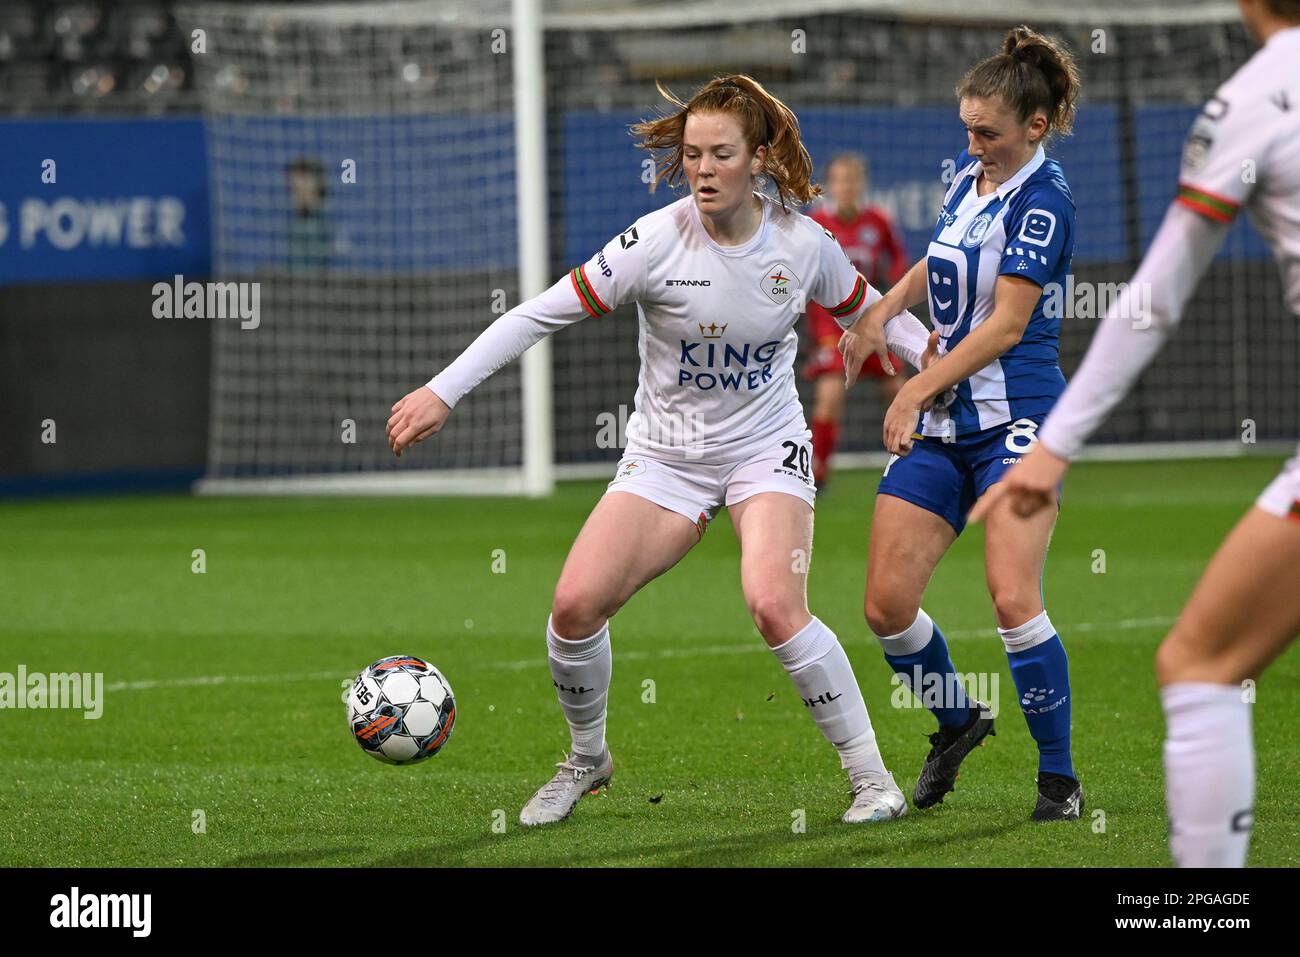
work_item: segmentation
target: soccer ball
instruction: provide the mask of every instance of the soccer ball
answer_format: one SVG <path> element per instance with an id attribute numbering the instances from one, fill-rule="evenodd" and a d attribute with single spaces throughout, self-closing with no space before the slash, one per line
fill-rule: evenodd
<path id="1" fill-rule="evenodd" d="M 391 764 L 409 764 L 431 757 L 439 752 L 449 738 L 455 724 L 455 704 L 450 684 L 435 667 L 422 659 L 410 656 L 390 656 L 374 662 L 357 676 L 347 697 L 348 722 L 354 736 L 363 750 L 380 761 Z"/>

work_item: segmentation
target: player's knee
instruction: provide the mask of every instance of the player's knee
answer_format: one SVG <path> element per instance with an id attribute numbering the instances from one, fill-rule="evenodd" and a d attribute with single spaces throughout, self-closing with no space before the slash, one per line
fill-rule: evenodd
<path id="1" fill-rule="evenodd" d="M 1041 614 L 1043 610 L 1041 595 L 1036 587 L 1012 586 L 996 586 L 989 588 L 998 627 L 1005 629 L 1016 628 Z"/>
<path id="2" fill-rule="evenodd" d="M 562 582 L 556 589 L 552 603 L 551 626 L 557 635 L 568 640 L 579 640 L 595 634 L 618 607 L 611 608 L 609 602 L 604 601 L 590 589 L 580 584 L 572 585 Z"/>
<path id="3" fill-rule="evenodd" d="M 1155 656 L 1155 667 L 1158 684 L 1162 686 L 1180 681 L 1184 672 L 1188 657 L 1186 648 L 1180 642 L 1173 640 L 1175 634 L 1171 633 L 1160 643 Z"/>
<path id="4" fill-rule="evenodd" d="M 787 640 L 794 632 L 796 624 L 800 618 L 806 615 L 806 608 L 800 608 L 798 603 L 782 596 L 767 593 L 748 600 L 749 609 L 754 622 L 759 631 L 768 642 Z"/>
<path id="5" fill-rule="evenodd" d="M 864 616 L 871 631 L 878 636 L 888 636 L 900 634 L 911 626 L 916 619 L 919 608 L 911 603 L 892 596 L 868 589 L 864 604 Z"/>
<path id="6" fill-rule="evenodd" d="M 1195 623 L 1181 618 L 1156 650 L 1155 663 L 1157 682 L 1161 686 L 1182 682 L 1204 682 L 1222 684 L 1235 684 L 1247 676 L 1241 660 L 1236 656 L 1216 650 L 1217 643 L 1212 635 L 1206 633 Z"/>

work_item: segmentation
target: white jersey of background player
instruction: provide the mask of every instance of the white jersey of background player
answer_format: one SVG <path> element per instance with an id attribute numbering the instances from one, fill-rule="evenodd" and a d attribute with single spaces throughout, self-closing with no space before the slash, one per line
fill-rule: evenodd
<path id="1" fill-rule="evenodd" d="M 1051 502 L 1069 461 L 1130 389 L 1181 317 L 1186 302 L 1223 241 L 1238 210 L 1244 207 L 1279 259 L 1289 316 L 1278 315 L 1279 322 L 1295 322 L 1300 311 L 1300 0 L 1238 0 L 1246 27 L 1264 46 L 1220 88 L 1193 125 L 1185 148 L 1177 196 L 1130 285 L 1127 299 L 1117 302 L 1103 321 L 1080 368 L 1040 432 L 1040 445 L 976 506 L 980 516 L 1001 497 L 1023 516 Z M 1300 450 L 1220 546 L 1179 619 L 1157 652 L 1157 672 L 1168 728 L 1164 754 L 1173 857 L 1180 866 L 1241 866 L 1245 862 L 1254 810 L 1254 757 L 1249 700 L 1241 684 L 1257 677 L 1300 631 L 1300 604 L 1294 592 L 1300 577 Z M 1151 294 L 1150 327 L 1126 317 L 1141 316 L 1142 289 Z"/>
<path id="2" fill-rule="evenodd" d="M 396 404 L 387 430 L 395 453 L 440 429 L 452 406 L 479 382 L 547 334 L 588 316 L 596 320 L 623 303 L 637 302 L 641 369 L 626 454 L 571 550 L 557 585 L 546 632 L 552 678 L 571 732 L 572 752 L 520 813 L 528 826 L 564 820 L 584 793 L 609 781 L 613 766 L 605 740 L 606 705 L 612 665 L 608 619 L 643 585 L 677 563 L 698 540 L 717 508 L 726 505 L 740 542 L 742 587 L 755 624 L 793 679 L 818 727 L 837 749 L 855 790 L 845 821 L 883 820 L 904 814 L 906 801 L 882 762 L 861 692 L 837 637 L 806 608 L 806 564 L 790 557 L 811 554 L 813 485 L 810 474 L 810 439 L 794 384 L 795 327 L 808 299 L 825 306 L 847 326 L 877 298 L 826 231 L 784 204 L 812 198 L 811 163 L 793 113 L 748 76 L 715 78 L 672 114 L 633 127 L 659 162 L 659 179 L 687 178 L 692 195 L 642 218 L 554 286 L 499 318 L 453 364 Z M 926 330 L 914 316 L 903 314 L 892 318 L 874 346 L 884 360 L 886 335 L 896 353 L 918 364 L 927 346 Z M 753 191 L 760 173 L 776 183 L 780 204 Z"/>

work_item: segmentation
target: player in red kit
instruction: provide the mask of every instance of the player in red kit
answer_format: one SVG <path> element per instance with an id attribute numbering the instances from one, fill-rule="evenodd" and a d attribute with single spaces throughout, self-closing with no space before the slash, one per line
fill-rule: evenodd
<path id="1" fill-rule="evenodd" d="M 865 204 L 868 176 L 866 160 L 860 154 L 844 153 L 833 156 L 825 172 L 830 202 L 808 214 L 833 235 L 862 275 L 875 287 L 885 291 L 905 275 L 909 264 L 901 235 L 885 212 Z M 844 364 L 836 346 L 843 331 L 834 318 L 822 307 L 810 302 L 807 310 L 813 347 L 802 374 L 816 384 L 812 417 L 813 471 L 818 488 L 824 488 L 829 478 L 829 464 L 838 439 L 845 401 Z M 888 375 L 874 354 L 864 365 L 861 376 L 879 378 L 882 398 L 887 408 L 904 382 L 903 363 L 891 354 L 891 359 L 896 375 Z"/>

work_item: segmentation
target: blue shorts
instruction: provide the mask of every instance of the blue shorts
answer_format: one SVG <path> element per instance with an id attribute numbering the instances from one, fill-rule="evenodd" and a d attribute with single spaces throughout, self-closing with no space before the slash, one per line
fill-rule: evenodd
<path id="1" fill-rule="evenodd" d="M 1011 423 L 961 437 L 952 443 L 935 436 L 919 437 L 915 435 L 911 452 L 905 456 L 891 456 L 876 494 L 888 494 L 912 503 L 945 519 L 959 536 L 965 527 L 967 515 L 979 497 L 1037 444 L 1036 431 L 1046 419 L 1045 415 L 1021 418 Z"/>

